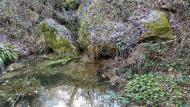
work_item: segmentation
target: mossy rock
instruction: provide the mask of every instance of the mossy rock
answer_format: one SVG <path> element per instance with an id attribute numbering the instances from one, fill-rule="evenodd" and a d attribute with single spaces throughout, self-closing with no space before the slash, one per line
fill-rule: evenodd
<path id="1" fill-rule="evenodd" d="M 82 20 L 81 25 L 79 31 L 79 35 L 78 42 L 83 50 L 86 51 L 87 51 L 87 52 L 91 59 L 95 59 L 100 57 L 101 55 L 104 56 L 110 56 L 115 54 L 116 52 L 116 48 L 114 44 L 110 43 L 101 42 L 96 44 L 93 44 L 93 40 L 92 42 L 90 35 L 89 37 L 90 34 L 88 30 L 88 23 L 84 20 Z"/>
<path id="2" fill-rule="evenodd" d="M 78 5 L 79 7 L 80 1 L 81 0 L 64 0 L 65 6 L 67 9 L 77 9 Z"/>
<path id="3" fill-rule="evenodd" d="M 147 30 L 144 35 L 143 38 L 154 38 L 167 39 L 169 40 L 174 39 L 174 36 L 171 25 L 168 19 L 166 14 L 162 12 L 158 11 L 153 11 L 149 14 L 148 18 L 145 22 L 145 26 Z"/>
<path id="4" fill-rule="evenodd" d="M 45 40 L 49 47 L 55 51 L 56 52 L 60 54 L 67 54 L 65 53 L 75 54 L 77 53 L 76 49 L 73 45 L 71 39 L 71 34 L 69 30 L 64 27 L 65 26 L 60 25 L 52 19 L 48 19 L 46 20 L 40 24 L 40 29 L 43 36 Z"/>
<path id="5" fill-rule="evenodd" d="M 114 56 L 118 53 L 122 53 L 123 52 L 135 44 L 142 40 L 142 41 L 156 38 L 169 40 L 174 38 L 173 31 L 166 14 L 160 11 L 149 10 L 149 9 L 144 13 L 140 13 L 140 15 L 133 14 L 128 18 L 133 20 L 134 18 L 135 22 L 131 21 L 125 21 L 122 19 L 126 17 L 123 12 L 122 9 L 125 10 L 126 8 L 124 0 L 123 2 L 110 1 L 104 0 L 106 1 L 95 1 L 90 4 L 87 9 L 86 11 L 85 8 L 85 4 L 89 4 L 87 3 L 82 3 L 78 10 L 78 16 L 80 20 L 79 36 L 78 40 L 81 47 L 83 49 L 88 52 L 91 57 L 94 58 L 98 57 L 102 55 Z M 147 15 L 145 20 L 141 19 L 138 19 L 138 17 L 145 17 L 144 15 L 149 14 Z M 117 46 L 118 43 L 121 43 L 121 46 Z M 83 2 L 87 2 L 89 0 L 87 0 Z M 117 8 L 119 7 L 123 9 Z"/>
<path id="6" fill-rule="evenodd" d="M 125 26 L 119 21 L 118 16 L 116 11 L 117 9 L 113 5 L 103 1 L 101 1 L 86 0 L 82 2 L 78 10 L 78 15 L 80 23 L 79 34 L 78 41 L 81 47 L 84 51 L 87 51 L 90 56 L 90 58 L 95 59 L 100 57 L 101 56 L 111 56 L 115 55 L 116 51 L 116 44 L 115 44 L 117 40 L 112 38 L 119 36 L 116 34 L 123 34 L 123 33 Z M 109 12 L 110 12 L 110 14 L 106 14 Z M 126 35 L 121 35 L 122 37 Z"/>

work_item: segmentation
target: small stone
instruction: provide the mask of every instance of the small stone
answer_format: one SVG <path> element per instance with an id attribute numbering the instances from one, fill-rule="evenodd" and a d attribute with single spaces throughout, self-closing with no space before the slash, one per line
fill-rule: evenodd
<path id="1" fill-rule="evenodd" d="M 14 64 L 10 64 L 7 68 L 7 72 L 10 72 L 18 70 L 24 67 L 25 65 L 21 63 L 12 63 Z"/>
<path id="2" fill-rule="evenodd" d="M 175 69 L 172 68 L 169 68 L 168 71 L 171 72 Z"/>
<path id="3" fill-rule="evenodd" d="M 38 91 L 32 91 L 36 94 L 38 94 Z"/>
<path id="4" fill-rule="evenodd" d="M 9 100 L 6 101 L 9 101 L 13 99 L 11 97 L 7 99 Z"/>
<path id="5" fill-rule="evenodd" d="M 4 84 L 0 84 L 3 86 L 8 85 L 6 83 L 2 83 Z"/>
<path id="6" fill-rule="evenodd" d="M 5 83 L 8 83 L 10 81 L 6 80 Z"/>

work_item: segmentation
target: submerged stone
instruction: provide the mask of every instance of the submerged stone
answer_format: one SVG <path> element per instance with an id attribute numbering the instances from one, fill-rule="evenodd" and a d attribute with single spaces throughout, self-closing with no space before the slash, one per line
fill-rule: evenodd
<path id="1" fill-rule="evenodd" d="M 14 64 L 10 64 L 7 68 L 7 70 L 6 68 L 7 72 L 11 72 L 17 70 L 18 70 L 24 67 L 25 65 L 21 63 L 12 63 Z"/>

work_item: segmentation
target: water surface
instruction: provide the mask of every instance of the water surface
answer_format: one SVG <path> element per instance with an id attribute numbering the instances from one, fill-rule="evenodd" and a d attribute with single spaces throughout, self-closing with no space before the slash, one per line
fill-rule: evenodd
<path id="1" fill-rule="evenodd" d="M 33 102 L 32 107 L 121 107 L 121 105 L 116 101 L 111 98 L 115 95 L 115 92 L 109 89 L 107 84 L 100 82 L 100 78 L 97 74 L 97 70 L 101 67 L 104 62 L 105 61 L 100 61 L 92 63 L 88 63 L 81 61 L 74 61 L 68 64 L 54 67 L 50 70 L 56 71 L 54 72 L 59 72 L 59 74 L 57 77 L 56 79 L 58 84 L 47 87 L 48 86 L 41 86 L 40 89 L 39 95 Z"/>

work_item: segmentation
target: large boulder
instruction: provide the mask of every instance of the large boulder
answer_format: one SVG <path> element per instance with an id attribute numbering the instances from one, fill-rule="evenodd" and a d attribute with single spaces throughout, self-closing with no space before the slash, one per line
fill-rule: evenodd
<path id="1" fill-rule="evenodd" d="M 87 50 L 89 54 L 92 58 L 99 57 L 99 55 L 110 55 L 108 56 L 114 55 L 116 51 L 115 44 L 116 43 L 118 39 L 123 39 L 125 38 L 124 33 L 126 26 L 120 19 L 121 19 L 118 14 L 121 12 L 119 11 L 114 11 L 117 10 L 117 7 L 112 4 L 111 4 L 106 1 L 94 1 L 93 3 L 92 1 L 90 6 L 86 6 L 85 4 L 84 2 L 83 6 L 84 4 L 83 10 L 81 6 L 80 8 L 85 12 L 80 12 L 79 11 L 80 15 L 84 15 L 81 21 L 81 25 L 79 31 L 79 40 L 78 38 L 79 43 L 83 49 Z M 89 3 L 85 3 L 87 4 L 89 4 L 91 3 L 87 0 L 85 0 Z M 86 9 L 87 7 L 87 11 Z"/>
<path id="2" fill-rule="evenodd" d="M 121 51 L 129 48 L 135 44 L 142 40 L 152 38 L 150 37 L 164 39 L 174 39 L 173 35 L 172 28 L 167 18 L 167 15 L 164 13 L 156 10 L 148 9 L 142 10 L 144 9 L 136 9 L 128 11 L 125 10 L 132 7 L 128 6 L 127 1 L 118 0 L 114 1 L 107 0 L 103 1 L 102 0 L 98 0 L 91 2 L 88 1 L 90 0 L 86 0 L 87 4 L 90 6 L 86 6 L 85 3 L 81 4 L 81 5 L 78 11 L 79 18 L 82 17 L 80 23 L 79 34 L 78 41 L 82 49 L 86 50 L 92 58 L 95 58 L 104 55 L 112 56 Z M 141 6 L 137 7 L 140 8 Z"/>
<path id="3" fill-rule="evenodd" d="M 40 29 L 43 36 L 45 40 L 49 47 L 55 51 L 56 52 L 61 54 L 70 53 L 74 53 L 72 54 L 76 53 L 76 49 L 73 45 L 72 43 L 73 43 L 71 39 L 71 34 L 69 30 L 65 27 L 59 24 L 55 21 L 52 19 L 47 19 L 43 21 L 40 25 Z"/>

